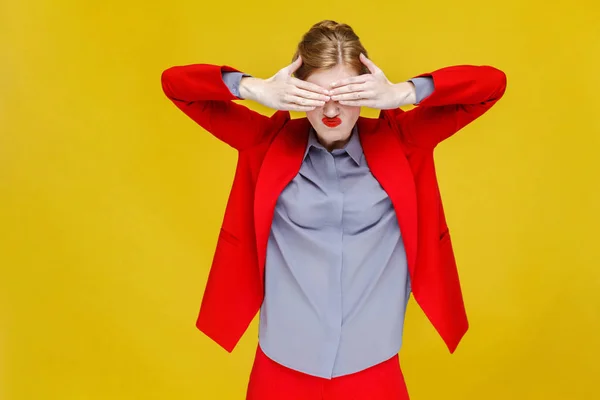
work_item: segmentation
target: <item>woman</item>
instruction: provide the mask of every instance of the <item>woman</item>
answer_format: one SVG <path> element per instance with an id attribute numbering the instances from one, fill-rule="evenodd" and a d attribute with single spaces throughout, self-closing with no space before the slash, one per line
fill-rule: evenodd
<path id="1" fill-rule="evenodd" d="M 351 26 L 325 20 L 313 26 L 300 41 L 292 63 L 266 81 L 243 74 L 231 67 L 202 64 L 173 67 L 162 73 L 163 92 L 186 114 L 219 139 L 239 151 L 237 169 L 196 327 L 231 352 L 260 308 L 259 343 L 248 387 L 247 400 L 292 399 L 304 400 L 335 399 L 404 400 L 409 398 L 398 361 L 406 305 L 410 292 L 453 352 L 468 326 L 450 240 L 437 185 L 433 161 L 433 147 L 487 111 L 504 94 L 506 79 L 503 72 L 488 66 L 451 66 L 393 85 L 370 59 Z M 238 99 L 254 100 L 277 111 L 269 118 L 231 101 Z M 359 117 L 361 105 L 382 110 L 379 119 Z M 289 111 L 306 111 L 306 118 L 290 119 Z M 399 106 L 419 104 L 406 113 Z"/>

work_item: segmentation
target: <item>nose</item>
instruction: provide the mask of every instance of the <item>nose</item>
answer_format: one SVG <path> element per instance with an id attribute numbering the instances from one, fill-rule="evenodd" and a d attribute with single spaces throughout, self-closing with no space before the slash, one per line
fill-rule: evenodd
<path id="1" fill-rule="evenodd" d="M 329 118 L 333 118 L 337 116 L 339 113 L 339 106 L 337 102 L 336 101 L 328 100 L 323 107 L 323 112 L 325 116 Z"/>

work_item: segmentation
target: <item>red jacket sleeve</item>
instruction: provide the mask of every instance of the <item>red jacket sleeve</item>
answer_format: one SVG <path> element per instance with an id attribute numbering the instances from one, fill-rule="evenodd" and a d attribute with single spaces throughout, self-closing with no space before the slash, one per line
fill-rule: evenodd
<path id="1" fill-rule="evenodd" d="M 420 147 L 432 148 L 486 112 L 503 96 L 506 86 L 506 75 L 501 71 L 491 66 L 474 66 L 464 65 L 443 68 L 431 73 L 419 75 L 432 77 L 434 84 L 434 92 L 411 111 L 396 113 L 396 119 L 403 137 L 407 143 Z"/>
<path id="2" fill-rule="evenodd" d="M 236 98 L 230 91 L 222 80 L 222 72 L 240 72 L 231 67 L 202 64 L 194 64 L 183 66 L 175 66 L 163 71 L 161 78 L 163 91 L 170 100 L 189 117 L 217 138 L 238 150 L 242 150 L 260 142 L 267 131 L 271 119 L 244 106 L 233 102 Z"/>

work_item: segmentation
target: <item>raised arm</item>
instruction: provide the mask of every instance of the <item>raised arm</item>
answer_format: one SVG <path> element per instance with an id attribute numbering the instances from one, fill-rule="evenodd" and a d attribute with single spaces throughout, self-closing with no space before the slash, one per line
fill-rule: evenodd
<path id="1" fill-rule="evenodd" d="M 217 138 L 236 149 L 241 150 L 261 141 L 268 129 L 270 118 L 251 110 L 245 106 L 232 102 L 238 98 L 232 93 L 223 80 L 223 73 L 240 71 L 228 66 L 220 66 L 205 64 L 194 64 L 183 66 L 175 66 L 163 71 L 161 78 L 163 91 L 170 100 L 189 117 Z"/>
<path id="2" fill-rule="evenodd" d="M 486 112 L 503 96 L 506 86 L 506 75 L 502 71 L 490 66 L 477 66 L 463 65 L 443 68 L 431 73 L 423 74 L 418 77 L 431 77 L 433 81 L 433 92 L 419 103 L 419 105 L 410 111 L 396 113 L 396 120 L 405 141 L 410 144 L 420 147 L 432 148 Z"/>
<path id="3" fill-rule="evenodd" d="M 239 73 L 239 71 L 231 67 L 202 64 L 172 67 L 164 71 L 161 78 L 163 90 L 169 99 L 187 115 L 212 134 L 236 149 L 241 150 L 261 142 L 271 130 L 270 125 L 274 119 L 267 117 L 232 101 L 241 98 L 256 101 L 275 110 L 290 111 L 308 111 L 323 105 L 329 98 L 325 89 L 313 84 L 292 77 L 293 73 L 303 62 L 299 56 L 293 63 L 281 69 L 272 77 L 265 80 L 248 76 L 228 75 L 232 72 Z"/>

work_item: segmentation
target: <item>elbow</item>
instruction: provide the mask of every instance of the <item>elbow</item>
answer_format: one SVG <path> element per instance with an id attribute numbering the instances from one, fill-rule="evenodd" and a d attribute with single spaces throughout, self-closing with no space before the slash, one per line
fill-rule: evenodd
<path id="1" fill-rule="evenodd" d="M 505 72 L 495 67 L 489 66 L 482 66 L 487 81 L 491 92 L 489 96 L 490 100 L 499 100 L 504 94 L 506 90 L 507 82 L 507 77 Z"/>
<path id="2" fill-rule="evenodd" d="M 161 86 L 164 93 L 168 98 L 173 99 L 173 91 L 171 85 L 173 73 L 174 66 L 163 71 L 161 75 Z"/>
<path id="3" fill-rule="evenodd" d="M 494 68 L 494 77 L 495 85 L 497 88 L 497 92 L 499 93 L 499 97 L 502 97 L 506 90 L 507 82 L 507 76 L 505 72 L 497 68 Z"/>
<path id="4" fill-rule="evenodd" d="M 495 69 L 496 73 L 496 75 L 495 79 L 497 88 L 498 98 L 502 97 L 504 94 L 506 90 L 507 84 L 507 77 L 504 71 L 503 71 L 499 69 Z"/>

